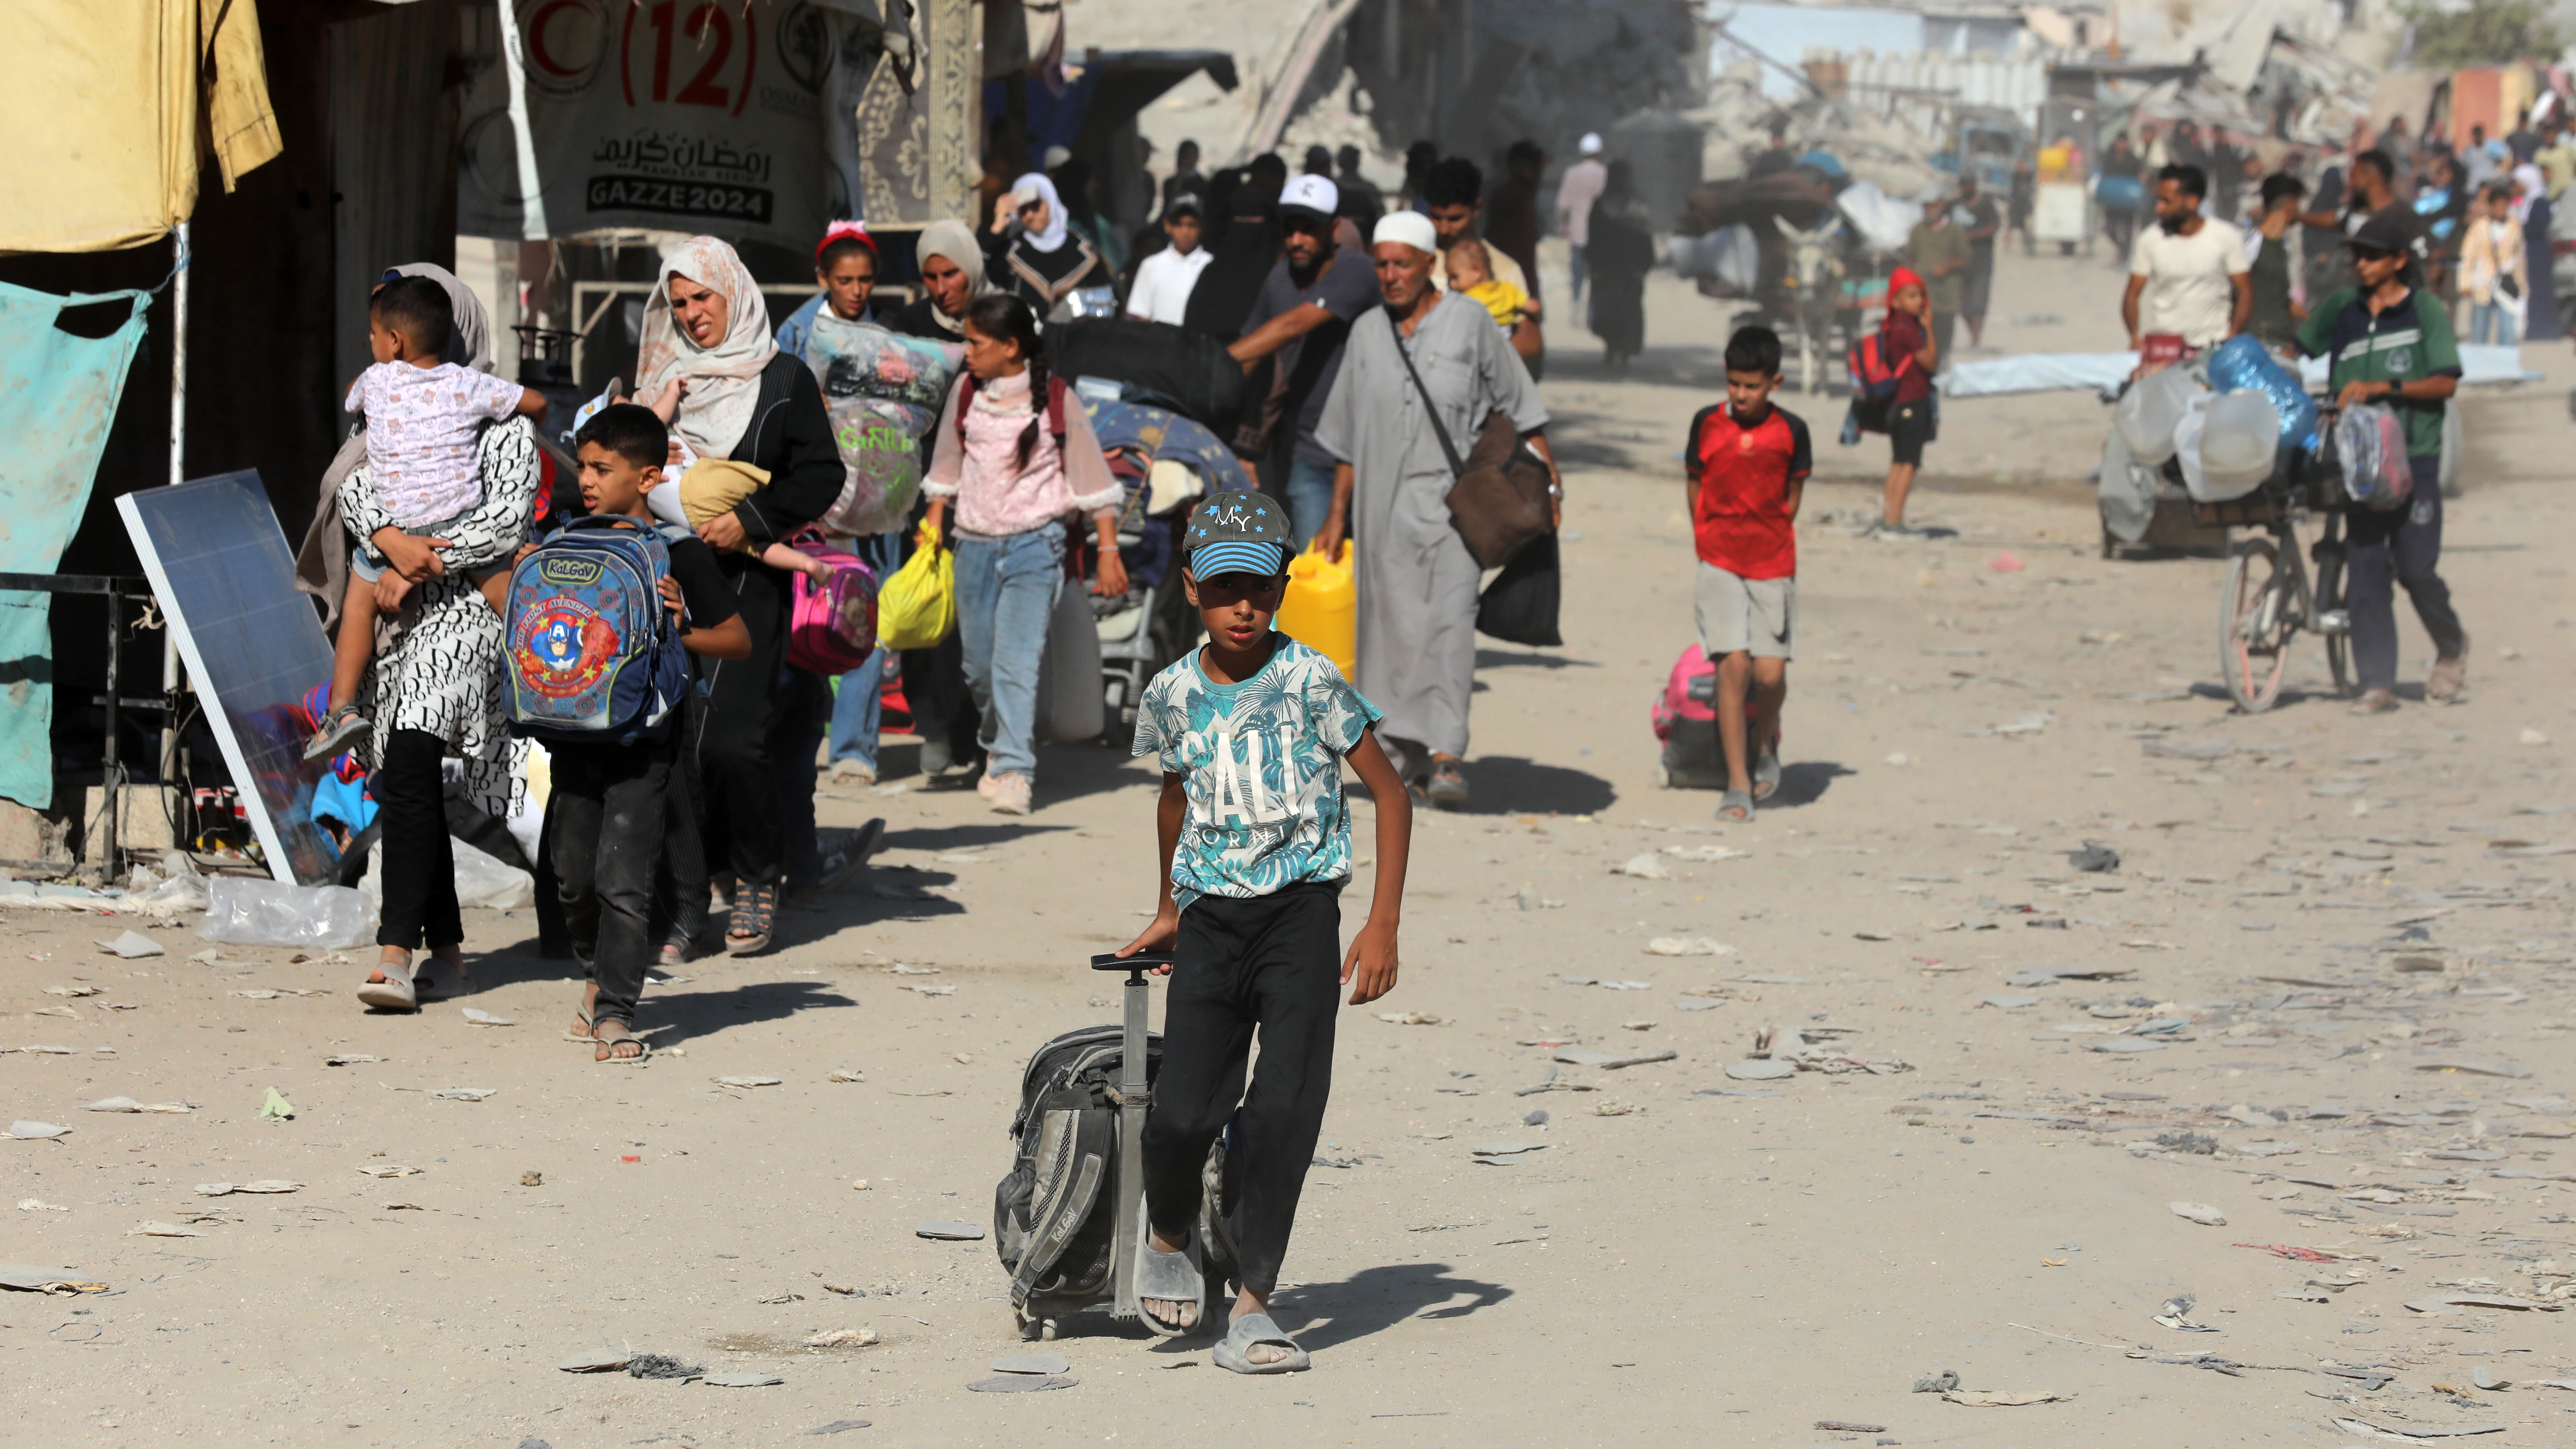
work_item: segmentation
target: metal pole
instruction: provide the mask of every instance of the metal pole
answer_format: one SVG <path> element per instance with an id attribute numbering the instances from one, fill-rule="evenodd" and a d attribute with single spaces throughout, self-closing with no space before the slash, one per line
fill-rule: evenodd
<path id="1" fill-rule="evenodd" d="M 186 413 L 191 249 L 191 223 L 182 219 L 174 230 L 174 269 L 172 282 L 171 375 L 168 484 L 175 486 L 185 480 L 184 442 Z M 169 707 L 164 710 L 156 763 L 157 784 L 166 793 L 171 787 L 177 744 L 178 704 L 183 685 L 174 629 L 165 620 L 162 630 L 161 672 L 162 690 Z M 116 600 L 111 596 L 111 628 L 116 627 Z M 109 693 L 113 697 L 119 688 L 111 682 Z"/>

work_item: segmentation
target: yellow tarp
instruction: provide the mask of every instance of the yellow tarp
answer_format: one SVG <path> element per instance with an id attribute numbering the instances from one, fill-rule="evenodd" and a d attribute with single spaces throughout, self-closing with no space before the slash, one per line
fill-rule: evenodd
<path id="1" fill-rule="evenodd" d="M 134 247 L 160 237 L 192 212 L 198 188 L 201 146 L 213 150 L 226 190 L 244 173 L 279 154 L 283 145 L 267 96 L 255 0 L 19 0 L 9 7 L 15 61 L 0 94 L 0 134 L 11 138 L 0 172 L 0 193 L 10 199 L 0 226 L 0 252 L 86 252 Z"/>

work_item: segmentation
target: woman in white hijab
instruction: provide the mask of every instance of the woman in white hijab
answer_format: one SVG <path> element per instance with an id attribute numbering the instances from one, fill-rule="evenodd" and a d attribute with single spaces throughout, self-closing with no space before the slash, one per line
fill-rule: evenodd
<path id="1" fill-rule="evenodd" d="M 802 360 L 777 350 L 760 290 L 732 247 L 712 237 L 695 237 L 668 252 L 645 314 L 638 364 L 637 399 L 652 406 L 670 389 L 679 390 L 672 432 L 690 456 L 729 458 L 767 472 L 768 482 L 734 509 L 697 527 L 738 596 L 753 648 L 745 660 L 700 662 L 706 697 L 702 726 L 692 730 L 701 777 L 707 863 L 736 877 L 726 949 L 736 954 L 756 953 L 770 945 L 782 876 L 784 842 L 781 788 L 766 745 L 784 658 L 791 595 L 788 577 L 742 549 L 786 540 L 836 503 L 845 475 L 818 383 Z M 708 881 L 677 879 L 673 887 L 683 901 L 706 899 Z"/>
<path id="2" fill-rule="evenodd" d="M 1021 297 L 1041 319 L 1051 319 L 1063 301 L 1080 287 L 1109 285 L 1111 279 L 1096 249 L 1068 227 L 1063 205 L 1051 180 L 1040 171 L 1022 175 L 1009 193 L 997 202 L 991 229 L 996 238 L 1009 238 L 1000 259 L 1007 272 L 1001 287 Z"/>

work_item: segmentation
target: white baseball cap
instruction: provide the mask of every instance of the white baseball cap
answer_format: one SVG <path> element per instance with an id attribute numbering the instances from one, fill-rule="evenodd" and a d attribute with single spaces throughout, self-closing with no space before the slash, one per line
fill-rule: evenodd
<path id="1" fill-rule="evenodd" d="M 1602 137 L 1597 133 L 1585 133 L 1578 142 L 1578 153 L 1586 157 L 1599 154 L 1604 148 Z"/>
<path id="2" fill-rule="evenodd" d="M 1282 213 L 1300 209 L 1317 217 L 1330 218 L 1336 213 L 1339 197 L 1338 188 L 1332 180 L 1321 175 L 1306 174 L 1293 177 L 1282 190 L 1279 203 Z"/>

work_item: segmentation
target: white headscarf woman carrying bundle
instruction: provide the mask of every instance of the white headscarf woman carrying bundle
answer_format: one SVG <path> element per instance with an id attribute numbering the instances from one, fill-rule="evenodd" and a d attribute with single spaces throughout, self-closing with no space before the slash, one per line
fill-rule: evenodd
<path id="1" fill-rule="evenodd" d="M 2512 218 L 2519 224 L 2527 224 L 2533 202 L 2546 193 L 2546 177 L 2541 168 L 2534 163 L 2526 162 L 2513 167 L 2511 178 L 2522 187 L 2522 195 L 2511 204 Z"/>
<path id="2" fill-rule="evenodd" d="M 993 290 L 987 279 L 985 255 L 971 227 L 964 221 L 949 218 L 930 222 L 920 233 L 916 246 L 916 257 L 921 258 L 940 257 L 948 260 L 966 274 L 968 286 L 966 301 L 970 303 Z M 932 321 L 952 337 L 963 337 L 963 317 L 952 317 L 931 303 L 927 309 Z"/>
<path id="3" fill-rule="evenodd" d="M 635 396 L 649 404 L 677 379 L 686 378 L 689 387 L 676 415 L 673 429 L 694 456 L 727 457 L 749 428 L 759 389 L 760 374 L 777 352 L 762 293 L 734 250 L 719 239 L 699 235 L 668 252 L 644 312 Z M 729 308 L 726 333 L 714 346 L 702 347 L 673 319 L 669 284 L 676 275 L 721 294 Z"/>

